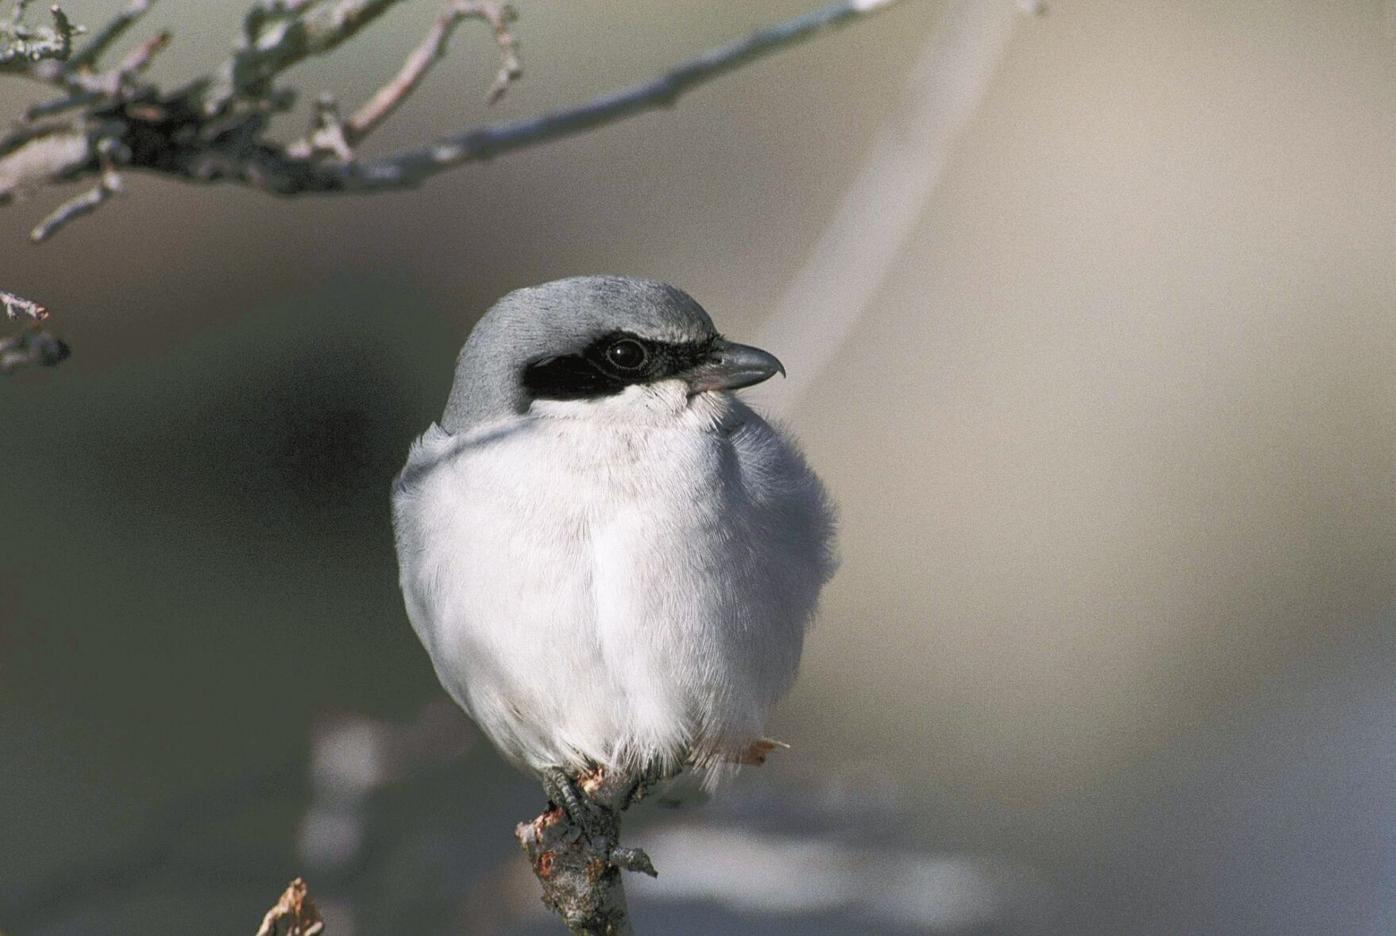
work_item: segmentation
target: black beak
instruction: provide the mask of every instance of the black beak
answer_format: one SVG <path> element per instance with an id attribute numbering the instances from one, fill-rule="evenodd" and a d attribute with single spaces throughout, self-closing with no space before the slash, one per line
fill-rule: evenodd
<path id="1" fill-rule="evenodd" d="M 719 340 L 706 360 L 691 370 L 687 376 L 688 386 L 693 393 L 714 390 L 733 390 L 751 386 L 767 380 L 778 373 L 785 377 L 785 368 L 775 356 L 759 348 Z"/>

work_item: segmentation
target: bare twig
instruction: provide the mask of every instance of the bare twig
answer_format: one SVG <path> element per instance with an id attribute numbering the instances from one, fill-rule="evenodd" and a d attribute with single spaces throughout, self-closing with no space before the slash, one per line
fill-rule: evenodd
<path id="1" fill-rule="evenodd" d="M 98 147 L 112 140 L 123 170 L 146 171 L 197 182 L 231 182 L 282 195 L 377 192 L 411 188 L 450 168 L 590 130 L 674 102 L 682 93 L 752 61 L 892 6 L 898 0 L 841 0 L 703 54 L 656 78 L 573 107 L 535 117 L 469 129 L 432 145 L 369 161 L 351 159 L 353 143 L 368 134 L 418 85 L 442 49 L 451 25 L 468 15 L 483 18 L 494 27 L 504 61 L 491 93 L 517 71 L 514 40 L 506 28 L 509 17 L 502 5 L 453 2 L 394 79 L 336 131 L 328 108 L 319 111 L 317 131 L 342 132 L 344 145 L 323 136 L 285 146 L 265 137 L 270 117 L 288 107 L 290 94 L 272 87 L 274 78 L 306 57 L 334 49 L 391 6 L 394 0 L 261 0 L 246 17 L 244 42 L 217 74 L 170 93 L 137 79 L 109 85 L 109 76 L 83 74 L 67 81 L 68 98 L 44 108 L 44 114 L 67 113 L 66 127 L 8 149 L 0 142 L 0 202 L 19 184 L 33 185 L 104 173 Z M 73 82 L 79 90 L 112 89 L 94 100 L 74 95 Z"/>
<path id="2" fill-rule="evenodd" d="M 336 108 L 331 122 L 325 121 L 324 95 L 311 136 L 287 146 L 287 154 L 293 158 L 308 158 L 320 153 L 331 153 L 344 162 L 352 161 L 352 150 L 401 105 L 445 54 L 449 39 L 459 24 L 467 18 L 481 18 L 491 25 L 501 50 L 501 67 L 486 99 L 492 104 L 522 71 L 515 51 L 516 43 L 507 25 L 517 14 L 506 4 L 451 1 L 438 17 L 424 38 L 410 54 L 397 74 L 377 92 L 346 121 L 339 121 Z"/>
<path id="3" fill-rule="evenodd" d="M 324 925 L 318 910 L 309 896 L 307 886 L 301 878 L 295 878 L 290 883 L 275 905 L 266 913 L 256 936 L 318 936 L 324 932 Z"/>
<path id="4" fill-rule="evenodd" d="M 121 81 L 131 80 L 146 70 L 154 56 L 168 45 L 172 35 L 168 32 L 161 32 L 147 40 L 131 52 L 117 67 L 114 71 Z"/>
<path id="5" fill-rule="evenodd" d="M 45 241 L 65 225 L 78 218 L 90 214 L 115 195 L 120 194 L 123 190 L 122 179 L 108 157 L 98 184 L 88 191 L 61 205 L 30 232 L 30 240 L 36 243 Z"/>
<path id="6" fill-rule="evenodd" d="M 79 72 L 63 72 L 60 77 L 64 86 L 69 92 L 68 96 L 31 106 L 26 112 L 26 121 L 57 114 L 70 109 L 98 104 L 108 108 L 127 99 L 135 88 L 135 80 L 146 71 L 155 55 L 167 47 L 171 39 L 170 32 L 161 32 L 151 37 L 131 51 L 116 67 L 105 73 Z"/>
<path id="7" fill-rule="evenodd" d="M 501 63 L 495 79 L 487 94 L 487 103 L 492 104 L 500 99 L 513 81 L 517 80 L 522 74 L 522 66 L 517 53 L 517 43 L 508 25 L 518 17 L 516 11 L 508 4 L 481 2 L 464 4 L 468 11 L 466 15 L 477 16 L 486 20 L 493 30 L 500 53 Z"/>
<path id="8" fill-rule="evenodd" d="M 757 31 L 744 38 L 705 53 L 678 66 L 658 78 L 598 97 L 578 107 L 556 111 L 542 116 L 468 130 L 424 148 L 371 162 L 341 168 L 336 178 L 326 179 L 328 191 L 367 191 L 413 187 L 440 172 L 468 162 L 486 159 L 517 149 L 580 133 L 650 110 L 673 105 L 681 94 L 753 61 L 809 39 L 822 32 L 893 6 L 898 0 L 840 0 L 825 7 Z"/>
<path id="9" fill-rule="evenodd" d="M 257 0 L 244 20 L 244 36 L 233 56 L 204 87 L 195 86 L 196 93 L 202 91 L 202 108 L 207 117 L 221 113 L 236 99 L 265 98 L 273 78 L 307 58 L 331 52 L 400 0 L 337 0 L 327 3 L 306 2 L 302 0 Z"/>
<path id="10" fill-rule="evenodd" d="M 150 0 L 133 0 L 130 5 L 97 31 L 84 45 L 67 60 L 64 71 L 70 73 L 85 68 L 95 67 L 106 50 L 122 37 L 127 30 L 139 20 L 149 8 Z"/>

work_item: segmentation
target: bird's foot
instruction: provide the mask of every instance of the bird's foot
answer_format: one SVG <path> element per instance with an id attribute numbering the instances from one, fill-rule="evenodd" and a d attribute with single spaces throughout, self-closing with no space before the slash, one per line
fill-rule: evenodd
<path id="1" fill-rule="evenodd" d="M 545 791 L 552 803 L 562 809 L 572 823 L 581 829 L 582 833 L 589 838 L 604 838 L 606 834 L 606 821 L 602 807 L 581 793 L 572 777 L 563 768 L 548 768 L 541 773 Z"/>

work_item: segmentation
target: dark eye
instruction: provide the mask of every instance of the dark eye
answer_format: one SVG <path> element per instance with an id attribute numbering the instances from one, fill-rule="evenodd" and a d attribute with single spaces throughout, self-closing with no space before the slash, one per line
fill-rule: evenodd
<path id="1" fill-rule="evenodd" d="M 648 359 L 648 353 L 640 342 L 628 338 L 616 341 L 608 346 L 605 351 L 605 356 L 611 364 L 621 370 L 630 371 L 638 370 L 646 364 Z"/>

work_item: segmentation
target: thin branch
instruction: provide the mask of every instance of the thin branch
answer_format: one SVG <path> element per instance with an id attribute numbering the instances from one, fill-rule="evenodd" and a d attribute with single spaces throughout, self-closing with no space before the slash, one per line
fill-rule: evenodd
<path id="1" fill-rule="evenodd" d="M 155 56 L 169 45 L 172 37 L 169 32 L 163 31 L 146 40 L 134 49 L 114 68 L 107 72 L 97 73 L 86 71 L 63 74 L 63 83 L 70 91 L 69 96 L 33 105 L 26 112 L 26 120 L 33 120 L 54 115 L 68 110 L 100 103 L 108 107 L 127 99 L 137 78 L 147 70 Z"/>
<path id="2" fill-rule="evenodd" d="M 243 40 L 231 59 L 220 69 L 203 94 L 203 111 L 210 116 L 221 113 L 236 99 L 255 99 L 265 96 L 273 78 L 308 57 L 329 53 L 400 0 L 338 0 L 332 3 L 316 3 L 303 0 L 259 0 L 246 17 Z"/>
<path id="3" fill-rule="evenodd" d="M 124 190 L 120 174 L 109 165 L 102 173 L 99 183 L 91 189 L 61 205 L 31 231 L 30 238 L 32 242 L 39 243 L 48 239 L 65 225 L 79 218 L 94 212 L 113 196 L 119 194 Z"/>
<path id="4" fill-rule="evenodd" d="M 162 31 L 140 45 L 124 58 L 114 71 L 123 82 L 132 79 L 145 71 L 149 66 L 154 56 L 168 46 L 172 35 L 167 31 Z"/>
<path id="5" fill-rule="evenodd" d="M 133 0 L 130 5 L 97 31 L 82 47 L 67 60 L 64 71 L 69 73 L 96 66 L 101 56 L 132 26 L 149 10 L 150 0 Z"/>
<path id="6" fill-rule="evenodd" d="M 481 2 L 464 5 L 472 9 L 466 14 L 483 18 L 492 27 L 500 53 L 501 63 L 486 98 L 487 104 L 495 104 L 504 94 L 510 85 L 522 75 L 522 65 L 517 53 L 517 43 L 508 25 L 517 18 L 517 12 L 508 4 Z"/>
<path id="7" fill-rule="evenodd" d="M 508 4 L 486 3 L 460 3 L 456 1 L 447 5 L 398 73 L 350 118 L 345 130 L 351 144 L 355 144 L 371 133 L 420 85 L 433 66 L 445 56 L 445 47 L 461 21 L 471 17 L 481 18 L 492 26 L 504 61 L 487 97 L 490 103 L 496 101 L 522 69 L 514 50 L 516 44 L 507 24 L 517 16 Z"/>
<path id="8" fill-rule="evenodd" d="M 518 14 L 507 4 L 468 2 L 453 0 L 443 10 L 422 40 L 408 56 L 399 72 L 379 90 L 346 121 L 339 120 L 337 108 L 330 114 L 331 106 L 324 103 L 328 98 L 322 95 L 311 136 L 288 145 L 287 154 L 293 158 L 304 159 L 323 153 L 333 154 L 343 162 L 352 161 L 352 149 L 365 139 L 415 91 L 435 65 L 445 56 L 448 42 L 458 25 L 467 18 L 479 18 L 491 25 L 501 52 L 501 67 L 487 95 L 487 103 L 493 103 L 522 71 L 515 49 L 517 44 L 507 26 Z"/>
<path id="9" fill-rule="evenodd" d="M 840 0 L 825 7 L 757 31 L 744 38 L 705 53 L 652 80 L 593 99 L 586 104 L 537 117 L 468 130 L 427 147 L 371 162 L 342 167 L 342 185 L 327 190 L 364 191 L 414 187 L 436 174 L 459 165 L 584 132 L 653 109 L 672 106 L 683 93 L 753 61 L 811 39 L 821 33 L 891 7 L 901 0 Z"/>

